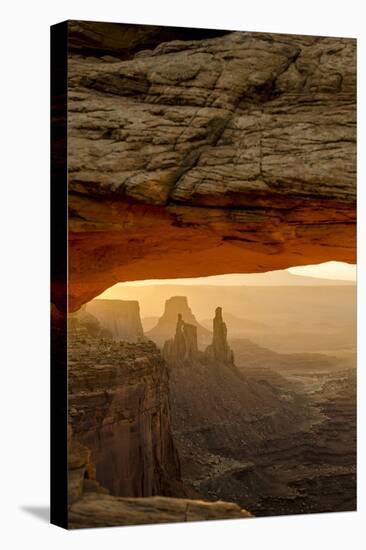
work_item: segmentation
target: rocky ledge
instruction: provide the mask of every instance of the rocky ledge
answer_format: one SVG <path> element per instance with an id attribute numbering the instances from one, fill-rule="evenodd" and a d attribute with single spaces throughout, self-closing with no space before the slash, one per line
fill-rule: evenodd
<path id="1" fill-rule="evenodd" d="M 71 506 L 69 513 L 69 528 L 101 527 L 165 523 L 225 519 L 246 518 L 252 515 L 246 511 L 236 504 L 219 501 L 215 502 L 208 502 L 200 500 L 182 499 L 158 496 L 147 498 L 119 498 L 97 493 L 90 493 Z"/>

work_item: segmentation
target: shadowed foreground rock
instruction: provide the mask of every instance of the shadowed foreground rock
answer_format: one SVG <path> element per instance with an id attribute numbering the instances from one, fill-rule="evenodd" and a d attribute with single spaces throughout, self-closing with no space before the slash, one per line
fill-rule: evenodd
<path id="1" fill-rule="evenodd" d="M 198 500 L 182 499 L 165 497 L 131 498 L 120 498 L 94 493 L 85 496 L 71 506 L 69 513 L 69 528 L 98 527 L 179 522 L 224 519 L 247 518 L 252 516 L 248 512 L 242 509 L 237 504 L 222 502 L 207 502 Z"/>
<path id="2" fill-rule="evenodd" d="M 356 41 L 352 39 L 234 32 L 207 39 L 173 40 L 163 33 L 159 45 L 154 31 L 150 50 L 136 46 L 122 54 L 133 28 L 128 25 L 120 39 L 114 30 L 103 52 L 104 23 L 99 30 L 80 27 L 71 36 L 71 52 L 69 60 L 69 150 L 70 270 L 69 303 L 72 311 L 118 281 L 152 278 L 190 277 L 232 272 L 257 272 L 331 260 L 355 262 L 356 174 L 355 151 L 355 63 Z M 139 27 L 142 44 L 153 35 Z M 102 59 L 115 46 L 116 58 Z"/>
<path id="3" fill-rule="evenodd" d="M 91 459 L 96 467 L 98 481 L 113 494 L 119 496 L 149 496 L 159 494 L 185 496 L 180 477 L 179 459 L 172 440 L 167 368 L 156 346 L 151 342 L 142 342 L 135 344 L 93 338 L 82 325 L 70 330 L 68 353 L 69 420 L 75 439 L 91 451 Z"/>
<path id="4" fill-rule="evenodd" d="M 99 484 L 96 478 L 95 468 L 91 460 L 91 453 L 89 449 L 74 439 L 72 429 L 69 424 L 68 435 L 68 491 L 69 501 L 68 528 L 82 528 L 178 522 L 241 518 L 251 517 L 250 513 L 242 509 L 236 504 L 224 502 L 208 502 L 183 498 L 174 498 L 157 496 L 142 498 L 122 498 L 109 495 L 107 490 Z"/>

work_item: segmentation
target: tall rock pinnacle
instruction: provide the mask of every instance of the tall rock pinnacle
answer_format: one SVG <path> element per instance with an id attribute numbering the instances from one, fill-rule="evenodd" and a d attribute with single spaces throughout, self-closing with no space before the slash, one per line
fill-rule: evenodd
<path id="1" fill-rule="evenodd" d="M 197 336 L 197 327 L 191 324 L 184 322 L 181 314 L 178 314 L 175 337 L 165 342 L 163 349 L 163 356 L 169 363 L 173 364 L 189 362 L 197 358 L 198 353 Z"/>
<path id="2" fill-rule="evenodd" d="M 213 360 L 218 362 L 229 363 L 233 364 L 234 360 L 233 353 L 229 346 L 227 342 L 227 328 L 222 316 L 222 308 L 217 306 L 215 313 L 215 317 L 213 321 L 213 337 L 212 344 L 208 346 L 205 353 Z"/>

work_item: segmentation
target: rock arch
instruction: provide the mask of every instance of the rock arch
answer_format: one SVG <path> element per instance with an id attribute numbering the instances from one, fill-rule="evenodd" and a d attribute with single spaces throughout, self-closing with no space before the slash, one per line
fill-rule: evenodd
<path id="1" fill-rule="evenodd" d="M 71 49 L 69 60 L 68 119 L 69 131 L 69 308 L 74 310 L 118 281 L 142 279 L 202 276 L 230 272 L 257 272 L 331 260 L 355 261 L 356 188 L 355 137 L 356 98 L 355 85 L 355 40 L 351 39 L 233 32 L 208 38 L 173 35 L 150 49 L 120 54 L 126 44 L 115 44 L 116 57 L 98 56 L 98 44 L 93 45 L 93 55 L 77 55 L 84 28 L 70 31 Z"/>

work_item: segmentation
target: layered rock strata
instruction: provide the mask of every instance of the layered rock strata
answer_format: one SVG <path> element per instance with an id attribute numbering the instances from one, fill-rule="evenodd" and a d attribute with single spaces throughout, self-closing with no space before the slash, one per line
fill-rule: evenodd
<path id="1" fill-rule="evenodd" d="M 151 342 L 133 344 L 96 339 L 90 336 L 82 326 L 69 334 L 68 384 L 69 388 L 69 418 L 76 441 L 86 446 L 91 452 L 92 459 L 95 464 L 97 480 L 115 496 L 142 496 L 178 494 L 184 493 L 180 483 L 179 461 L 172 439 L 167 368 L 156 346 Z"/>

